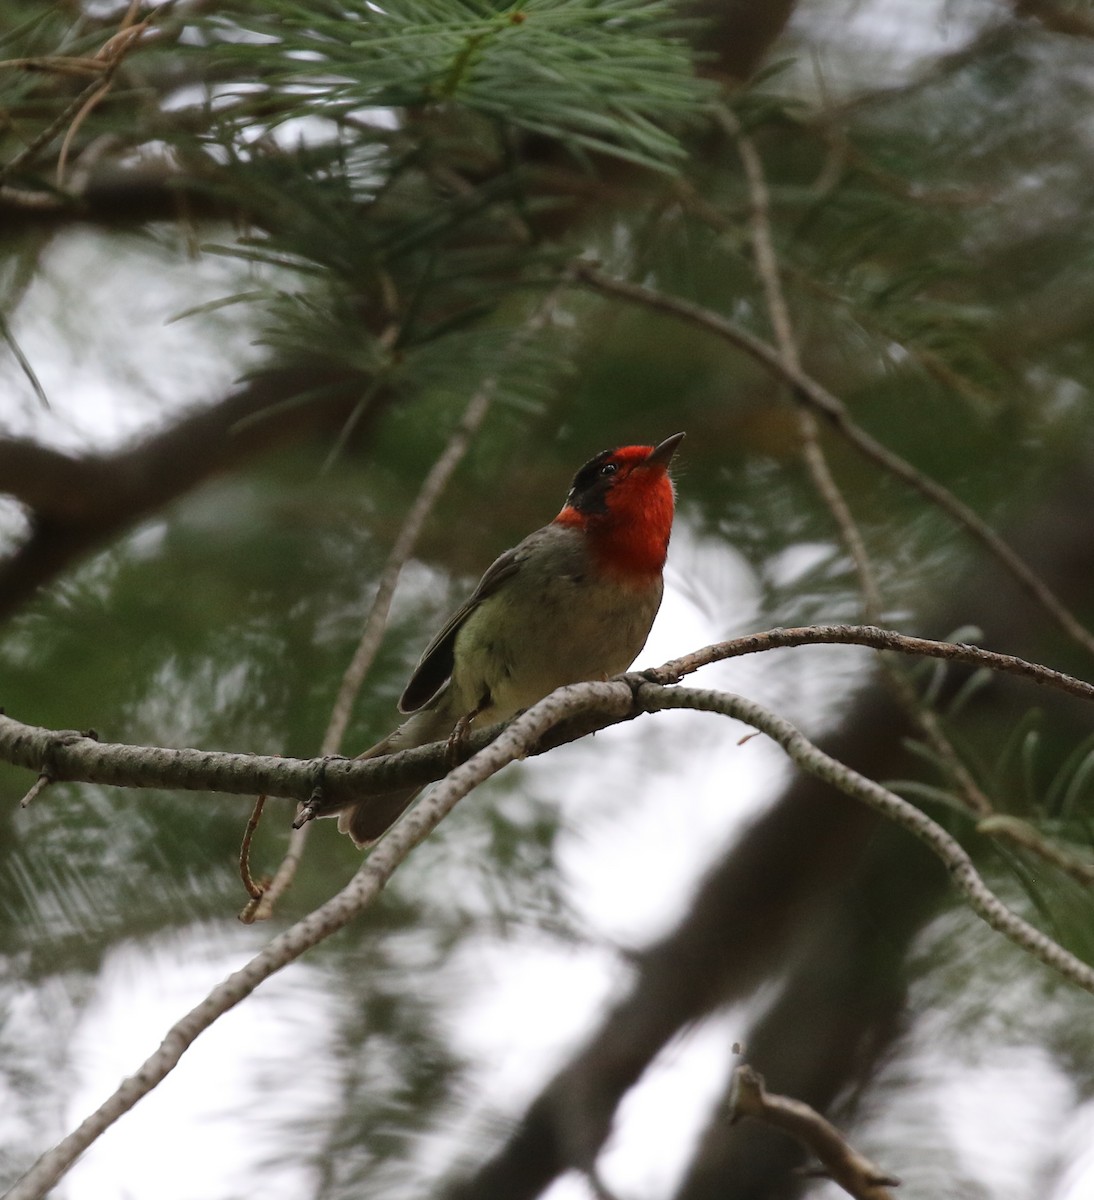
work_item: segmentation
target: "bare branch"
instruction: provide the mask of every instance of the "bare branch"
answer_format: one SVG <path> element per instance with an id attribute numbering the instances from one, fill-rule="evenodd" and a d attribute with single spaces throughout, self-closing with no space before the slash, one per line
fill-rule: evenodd
<path id="1" fill-rule="evenodd" d="M 636 701 L 650 712 L 664 708 L 683 708 L 717 712 L 733 717 L 761 731 L 776 741 L 799 767 L 866 804 L 926 844 L 949 870 L 952 879 L 975 913 L 999 933 L 1066 978 L 1094 996 L 1094 969 L 1016 915 L 987 887 L 963 847 L 938 824 L 906 800 L 827 755 L 807 739 L 791 723 L 750 700 L 728 693 L 688 688 L 660 688 L 649 683 L 637 690 Z"/>
<path id="2" fill-rule="evenodd" d="M 33 802 L 53 781 L 52 777 L 48 774 L 44 772 L 39 774 L 34 783 L 24 796 L 20 802 L 20 808 L 24 809 L 30 806 Z"/>
<path id="3" fill-rule="evenodd" d="M 851 1146 L 834 1126 L 806 1103 L 792 1098 L 768 1093 L 761 1075 L 748 1065 L 740 1065 L 734 1072 L 730 1101 L 732 1121 L 752 1116 L 792 1136 L 812 1151 L 826 1169 L 826 1174 L 855 1200 L 894 1200 L 890 1188 L 900 1185 L 899 1181 L 885 1173 Z"/>
<path id="4" fill-rule="evenodd" d="M 419 842 L 430 833 L 464 795 L 513 760 L 519 758 L 552 727 L 572 715 L 586 711 L 590 703 L 623 716 L 632 710 L 632 691 L 625 682 L 578 685 L 561 689 L 520 716 L 492 743 L 458 768 L 409 811 L 371 852 L 355 875 L 341 892 L 272 941 L 242 969 L 232 974 L 169 1030 L 158 1049 L 108 1099 L 55 1147 L 43 1155 L 6 1195 L 5 1200 L 36 1200 L 46 1194 L 94 1141 L 172 1071 L 187 1048 L 222 1015 L 250 995 L 260 983 L 345 926 L 377 897 L 396 869 Z"/>
<path id="5" fill-rule="evenodd" d="M 794 647 L 810 644 L 852 644 L 963 663 L 1025 678 L 1038 684 L 1087 700 L 1094 699 L 1094 685 L 1077 678 L 1015 656 L 982 649 L 973 645 L 933 640 L 866 625 L 818 625 L 775 629 L 715 644 L 643 673 L 645 677 L 659 683 L 674 682 L 704 666 L 727 659 L 779 647 Z"/>
<path id="6" fill-rule="evenodd" d="M 27 504 L 32 518 L 32 535 L 0 563 L 0 617 L 6 616 L 73 561 L 203 481 L 275 444 L 325 422 L 358 400 L 368 380 L 346 369 L 288 366 L 256 376 L 214 404 L 183 417 L 169 427 L 136 444 L 110 454 L 75 458 L 28 440 L 0 438 L 0 490 Z M 281 409 L 277 420 L 260 420 L 261 415 L 304 393 L 316 396 L 315 402 Z"/>
<path id="7" fill-rule="evenodd" d="M 445 775 L 444 742 L 373 760 L 319 758 L 303 759 L 187 749 L 175 749 L 102 742 L 79 733 L 54 731 L 22 724 L 0 714 L 0 759 L 44 773 L 54 782 L 75 781 L 138 789 L 164 788 L 245 795 L 262 794 L 304 802 L 320 783 L 326 797 L 335 805 L 406 783 L 429 783 Z M 503 727 L 495 726 L 468 736 L 469 749 L 482 749 Z"/>
<path id="8" fill-rule="evenodd" d="M 443 777 L 448 765 L 443 741 L 368 761 L 331 758 L 304 759 L 106 743 L 87 735 L 26 725 L 0 713 L 0 760 L 48 774 L 55 781 L 77 781 L 133 788 L 162 788 L 242 794 L 260 793 L 302 801 L 308 798 L 319 781 L 328 800 L 337 805 L 410 784 L 425 784 Z M 1013 675 L 1085 700 L 1094 700 L 1094 685 L 1011 655 L 1001 654 L 965 644 L 934 641 L 869 626 L 832 625 L 776 629 L 715 644 L 631 678 L 667 685 L 674 683 L 704 666 L 743 655 L 811 644 L 858 645 L 951 661 Z M 576 717 L 522 752 L 531 757 L 628 717 L 588 706 Z M 467 749 L 474 754 L 490 743 L 504 726 L 494 726 L 468 734 Z"/>
<path id="9" fill-rule="evenodd" d="M 257 797 L 247 824 L 240 849 L 239 862 L 241 881 L 250 898 L 249 904 L 240 915 L 240 920 L 246 923 L 252 923 L 255 918 L 254 911 L 264 894 L 264 885 L 253 878 L 250 863 L 250 855 L 253 838 L 258 827 L 267 798 L 264 794 Z"/>
<path id="10" fill-rule="evenodd" d="M 850 444 L 871 461 L 895 477 L 901 479 L 946 514 L 993 555 L 1022 587 L 1078 645 L 1094 655 L 1094 637 L 1021 557 L 969 506 L 938 482 L 925 475 L 855 423 L 841 400 L 803 371 L 788 364 L 777 349 L 720 314 L 684 299 L 637 284 L 605 275 L 589 262 L 573 268 L 573 278 L 595 291 L 678 317 L 731 343 L 792 387 L 793 398 L 823 416 Z"/>
<path id="11" fill-rule="evenodd" d="M 801 371 L 800 358 L 783 287 L 770 224 L 770 198 L 762 162 L 753 142 L 743 131 L 737 118 L 730 110 L 721 107 L 717 114 L 723 126 L 736 142 L 750 193 L 753 251 L 777 348 L 784 364 L 791 371 Z M 819 496 L 832 515 L 855 570 L 862 595 L 864 616 L 874 624 L 881 618 L 882 602 L 874 572 L 860 531 L 834 478 L 820 442 L 817 420 L 811 411 L 799 406 L 798 415 L 803 460 Z"/>
<path id="12" fill-rule="evenodd" d="M 751 138 L 745 134 L 735 113 L 724 107 L 717 110 L 717 118 L 736 143 L 751 197 L 751 220 L 754 255 L 777 348 L 787 368 L 800 372 L 801 364 L 771 228 L 770 199 L 763 162 Z M 821 442 L 818 421 L 808 408 L 797 407 L 803 461 L 819 498 L 830 512 L 857 577 L 865 620 L 875 624 L 881 620 L 883 605 L 880 589 L 861 531 L 834 476 Z M 903 667 L 882 655 L 881 664 L 885 680 L 938 755 L 967 807 L 981 817 L 991 813 L 994 807 L 973 778 L 944 731 L 935 713 L 921 702 Z"/>
<path id="13" fill-rule="evenodd" d="M 467 792 L 539 743 L 554 726 L 593 710 L 622 719 L 634 714 L 635 705 L 646 712 L 678 707 L 718 712 L 747 723 L 771 736 L 802 769 L 872 807 L 924 842 L 943 862 L 974 910 L 999 932 L 1068 979 L 1094 994 L 1094 971 L 1014 913 L 986 887 L 963 848 L 938 825 L 900 797 L 831 758 L 806 739 L 794 726 L 751 701 L 730 694 L 686 688 L 667 688 L 635 679 L 573 685 L 560 689 L 514 720 L 498 737 L 426 795 L 382 839 L 347 886 L 339 894 L 277 938 L 256 957 L 214 989 L 205 1000 L 168 1031 L 159 1049 L 71 1134 L 41 1158 L 8 1194 L 7 1200 L 36 1200 L 47 1192 L 90 1144 L 171 1072 L 185 1050 L 214 1021 L 249 995 L 261 982 L 348 923 L 374 900 L 403 860 Z M 369 763 L 352 763 L 347 769 L 360 769 Z"/>

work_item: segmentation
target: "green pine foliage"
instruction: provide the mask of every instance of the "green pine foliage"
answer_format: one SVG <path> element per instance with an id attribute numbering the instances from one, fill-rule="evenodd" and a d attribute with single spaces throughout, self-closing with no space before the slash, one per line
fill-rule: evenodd
<path id="1" fill-rule="evenodd" d="M 51 346 L 72 342 L 90 361 L 111 317 L 88 302 L 91 278 L 64 275 L 72 246 L 97 239 L 94 272 L 109 277 L 118 245 L 146 258 L 149 304 L 163 263 L 227 262 L 231 280 L 195 284 L 172 315 L 195 339 L 195 363 L 249 337 L 252 357 L 222 373 L 224 391 L 301 366 L 299 390 L 233 428 L 232 439 L 322 412 L 301 434 L 174 499 L 68 568 L 2 630 L 0 701 L 12 714 L 59 728 L 93 726 L 110 739 L 309 755 L 318 749 L 335 690 L 406 508 L 475 391 L 489 385 L 495 401 L 466 461 L 429 520 L 344 744 L 354 754 L 384 732 L 424 636 L 495 554 L 556 513 L 572 469 L 601 446 L 687 429 L 671 582 L 712 640 L 766 627 L 862 618 L 862 589 L 834 520 L 800 461 L 801 432 L 786 384 L 708 333 L 577 288 L 570 272 L 578 259 L 699 304 L 770 342 L 774 324 L 754 255 L 756 204 L 718 106 L 729 105 L 764 163 L 771 237 L 803 367 L 840 397 L 863 428 L 977 508 L 1037 563 L 1080 528 L 1094 424 L 1094 279 L 1088 196 L 1094 162 L 1075 120 L 1093 104 L 1088 45 L 1014 21 L 879 88 L 813 50 L 825 4 L 803 5 L 767 67 L 746 86 L 720 76 L 715 23 L 662 0 L 313 0 L 157 6 L 142 37 L 116 61 L 100 57 L 121 31 L 129 5 L 0 3 L 0 342 L 13 418 L 46 422 Z M 318 952 L 328 1043 L 317 1069 L 330 1103 L 300 1120 L 274 1111 L 280 1165 L 308 1159 L 321 1195 L 433 1193 L 447 1165 L 421 1148 L 447 1138 L 485 1156 L 503 1124 L 451 1029 L 483 948 L 594 958 L 616 982 L 644 960 L 574 904 L 569 873 L 599 835 L 613 847 L 642 822 L 640 782 L 656 790 L 658 836 L 688 827 L 700 802 L 675 790 L 677 769 L 724 736 L 698 724 L 637 744 L 613 733 L 499 780 L 469 798 L 399 873 L 375 911 Z M 18 813 L 26 773 L 4 770 L 0 886 L 3 1006 L 40 987 L 62 988 L 76 1014 L 112 952 L 205 931 L 236 948 L 237 852 L 247 801 L 60 786 Z M 917 867 L 900 833 L 872 841 L 870 872 L 918 889 L 893 922 L 867 902 L 858 910 L 880 942 L 878 978 L 900 971 L 909 993 L 890 1030 L 945 1010 L 953 1046 L 988 1055 L 1009 1035 L 1044 1047 L 1089 1089 L 1088 1002 L 1051 983 L 955 903 L 933 861 Z M 1089 663 L 985 563 L 953 521 L 821 427 L 820 440 L 874 566 L 887 624 L 981 642 L 1089 676 Z M 967 770 L 998 807 L 1080 861 L 1094 859 L 1094 757 L 1086 708 L 1045 704 L 986 675 L 929 664 L 910 676 Z M 1089 889 L 1026 846 L 985 834 L 962 798 L 947 757 L 917 734 L 877 770 L 958 838 L 1007 901 L 1079 955 L 1092 955 Z M 871 660 L 829 648 L 733 665 L 733 678 L 816 734 L 842 727 L 855 689 L 872 687 Z M 287 921 L 322 903 L 360 861 L 325 823 L 278 919 Z M 860 1067 L 856 1041 L 835 1094 L 868 1094 L 896 1111 L 915 1088 L 914 1058 Z M 56 1089 L 45 1087 L 0 1167 L 13 1174 L 56 1133 Z M 17 1095 L 54 1068 L 5 1033 L 0 1077 Z M 1090 624 L 1089 562 L 1078 549 L 1060 586 Z M 255 841 L 255 862 L 277 862 L 289 822 L 271 807 Z M 156 365 L 165 393 L 212 406 L 220 394 L 187 392 L 191 364 Z M 897 1116 L 885 1135 L 914 1162 L 939 1130 L 902 1131 Z M 124 392 L 151 329 L 140 324 L 111 384 Z M 32 524 L 3 509 L 0 536 L 10 549 Z M 737 832 L 737 784 L 709 851 Z M 672 925 L 691 883 L 664 899 L 656 936 Z M 351 400 L 331 417 L 324 406 L 349 378 Z M 801 945 L 825 922 L 802 908 Z M 795 964 L 786 961 L 764 982 L 784 990 Z M 62 313 L 47 340 L 41 313 Z M 848 851 L 848 891 L 862 883 Z"/>
<path id="2" fill-rule="evenodd" d="M 696 79 L 680 19 L 665 0 L 535 0 L 525 4 L 494 5 L 481 2 L 404 2 L 383 6 L 351 0 L 348 4 L 281 4 L 210 17 L 212 50 L 263 85 L 262 105 L 269 104 L 276 123 L 305 113 L 309 119 L 365 122 L 386 110 L 405 110 L 423 124 L 426 137 L 436 112 L 460 107 L 491 120 L 500 134 L 508 127 L 556 139 L 574 150 L 614 155 L 661 171 L 678 168 L 685 154 L 672 125 L 692 124 L 709 89 Z"/>

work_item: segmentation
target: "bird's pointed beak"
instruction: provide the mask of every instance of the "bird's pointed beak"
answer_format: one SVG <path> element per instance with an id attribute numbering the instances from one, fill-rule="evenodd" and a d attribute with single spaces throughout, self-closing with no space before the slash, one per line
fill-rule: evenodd
<path id="1" fill-rule="evenodd" d="M 667 468 L 680 444 L 686 435 L 683 431 L 667 438 L 654 448 L 647 457 L 643 465 L 658 465 Z"/>

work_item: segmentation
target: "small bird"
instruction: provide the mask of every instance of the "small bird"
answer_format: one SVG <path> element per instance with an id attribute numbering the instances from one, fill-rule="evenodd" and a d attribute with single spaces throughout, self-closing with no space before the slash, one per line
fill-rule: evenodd
<path id="1" fill-rule="evenodd" d="M 450 618 L 426 648 L 397 705 L 410 718 L 359 758 L 373 758 L 459 735 L 474 722 L 489 724 L 509 719 L 563 685 L 610 678 L 627 670 L 645 643 L 663 595 L 662 575 L 674 513 L 674 490 L 667 469 L 685 433 L 678 433 L 655 446 L 633 445 L 602 451 L 578 470 L 563 508 L 552 522 L 532 533 L 493 562 L 467 601 Z M 369 796 L 338 812 L 338 828 L 362 848 L 376 841 L 408 806 L 422 788 L 413 786 Z"/>

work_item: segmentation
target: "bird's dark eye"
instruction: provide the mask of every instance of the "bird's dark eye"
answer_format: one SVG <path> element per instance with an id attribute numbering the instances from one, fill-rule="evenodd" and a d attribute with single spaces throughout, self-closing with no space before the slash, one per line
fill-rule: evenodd
<path id="1" fill-rule="evenodd" d="M 615 474 L 618 469 L 618 465 L 613 462 L 607 462 L 600 467 L 598 473 L 602 477 L 606 477 Z"/>

